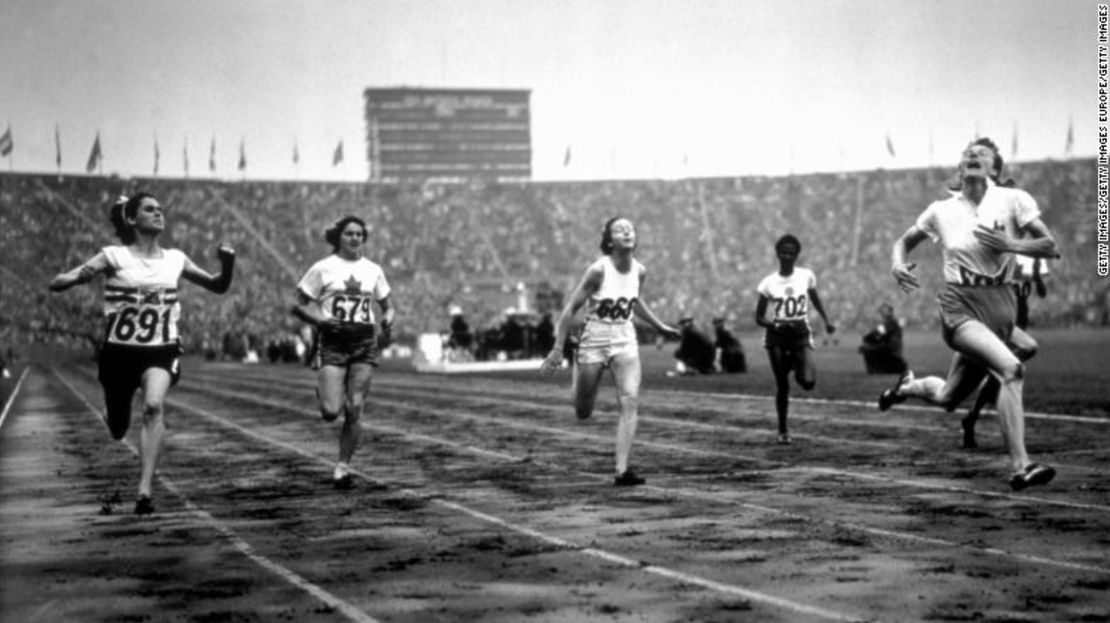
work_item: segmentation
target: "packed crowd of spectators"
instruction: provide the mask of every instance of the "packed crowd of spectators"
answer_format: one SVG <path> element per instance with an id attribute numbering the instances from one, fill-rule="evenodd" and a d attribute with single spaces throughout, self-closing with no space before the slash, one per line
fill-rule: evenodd
<path id="1" fill-rule="evenodd" d="M 368 256 L 385 268 L 399 312 L 398 340 L 412 340 L 418 333 L 446 331 L 449 306 L 464 308 L 476 334 L 504 323 L 507 308 L 518 307 L 516 283 L 529 284 L 531 312 L 548 313 L 596 255 L 601 224 L 611 215 L 625 215 L 637 225 L 640 259 L 650 268 L 644 296 L 662 318 L 730 316 L 737 330 L 752 329 L 756 282 L 777 267 L 772 244 L 782 233 L 793 233 L 804 245 L 799 264 L 815 269 L 829 314 L 846 329 L 866 330 L 879 303 L 892 302 L 909 327 L 933 327 L 936 321 L 932 295 L 901 296 L 889 275 L 889 247 L 930 201 L 943 195 L 951 170 L 935 168 L 806 175 L 675 180 L 385 186 L 356 183 L 250 182 L 13 174 L 0 174 L 0 325 L 52 340 L 94 340 L 100 326 L 98 288 L 80 288 L 65 297 L 49 296 L 44 285 L 52 275 L 89 257 L 102 245 L 115 243 L 106 213 L 114 197 L 143 189 L 154 193 L 169 210 L 163 245 L 182 249 L 201 266 L 215 267 L 215 246 L 225 241 L 238 251 L 235 283 L 227 296 L 216 297 L 190 285 L 183 286 L 183 334 L 190 350 L 220 353 L 225 343 L 254 344 L 288 343 L 300 328 L 288 312 L 297 279 L 307 267 L 330 252 L 322 231 L 341 214 L 357 214 L 369 223 Z M 1048 296 L 1035 302 L 1031 314 L 1034 325 L 1106 324 L 1110 291 L 1096 277 L 1090 205 L 1094 205 L 1095 168 L 1091 160 L 1021 163 L 1010 174 L 1036 198 L 1065 256 L 1049 265 Z M 934 291 L 941 278 L 935 246 L 924 245 L 918 255 L 926 292 Z"/>

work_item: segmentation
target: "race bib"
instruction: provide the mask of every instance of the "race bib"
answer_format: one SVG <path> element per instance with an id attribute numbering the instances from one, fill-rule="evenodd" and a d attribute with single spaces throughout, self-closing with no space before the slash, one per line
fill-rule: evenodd
<path id="1" fill-rule="evenodd" d="M 173 307 L 164 305 L 147 305 L 140 304 L 123 306 L 109 314 L 105 337 L 108 342 L 119 344 L 148 346 L 153 345 L 164 345 L 176 340 L 176 328 L 173 318 Z"/>
<path id="2" fill-rule="evenodd" d="M 618 321 L 626 320 L 630 318 L 633 312 L 633 305 L 638 299 L 634 297 L 630 299 L 623 297 L 616 299 L 602 299 L 594 312 L 598 318 L 603 320 Z"/>
<path id="3" fill-rule="evenodd" d="M 808 300 L 806 292 L 795 296 L 788 296 L 780 298 L 771 298 L 770 301 L 774 308 L 774 319 L 780 321 L 803 320 L 807 319 L 808 309 Z"/>
<path id="4" fill-rule="evenodd" d="M 345 293 L 335 295 L 332 299 L 330 307 L 330 313 L 332 317 L 341 322 L 364 324 L 373 324 L 374 319 L 371 309 L 371 297 L 362 295 Z"/>

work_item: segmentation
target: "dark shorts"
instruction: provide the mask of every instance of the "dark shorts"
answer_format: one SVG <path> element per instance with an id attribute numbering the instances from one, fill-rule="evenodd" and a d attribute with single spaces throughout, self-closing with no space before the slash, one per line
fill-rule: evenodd
<path id="1" fill-rule="evenodd" d="M 939 304 L 943 339 L 953 349 L 952 339 L 958 327 L 969 321 L 979 321 L 1004 341 L 1008 341 L 1013 330 L 1017 311 L 1015 289 L 1009 284 L 990 286 L 966 286 L 950 283 L 936 296 Z"/>
<path id="2" fill-rule="evenodd" d="M 797 350 L 812 347 L 811 331 L 806 323 L 798 322 L 776 323 L 775 326 L 766 330 L 764 344 L 766 348 L 780 348 L 786 350 Z"/>
<path id="3" fill-rule="evenodd" d="M 141 386 L 143 374 L 150 368 L 160 368 L 165 370 L 171 375 L 171 385 L 176 385 L 180 378 L 180 358 L 182 351 L 180 344 L 170 344 L 162 346 L 142 347 L 105 343 L 100 350 L 98 361 L 98 379 L 104 391 L 109 427 L 114 437 L 120 440 L 126 432 L 129 425 L 131 402 L 135 393 Z"/>
<path id="4" fill-rule="evenodd" d="M 148 368 L 161 368 L 170 373 L 173 385 L 180 380 L 180 357 L 183 351 L 179 343 L 150 347 L 137 347 L 105 343 L 101 349 L 98 360 L 98 379 L 105 388 L 111 386 L 132 387 L 132 392 L 140 387 L 142 376 Z"/>
<path id="5" fill-rule="evenodd" d="M 319 344 L 314 368 L 318 369 L 324 366 L 348 367 L 353 364 L 364 363 L 375 367 L 379 365 L 380 353 L 375 326 L 368 324 L 352 324 L 331 328 L 322 328 L 319 333 Z"/>

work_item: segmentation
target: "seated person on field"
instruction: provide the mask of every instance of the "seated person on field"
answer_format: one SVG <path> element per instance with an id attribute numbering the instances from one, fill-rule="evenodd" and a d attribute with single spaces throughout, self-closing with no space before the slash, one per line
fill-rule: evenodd
<path id="1" fill-rule="evenodd" d="M 711 374 L 715 372 L 715 364 L 716 352 L 714 342 L 704 333 L 696 328 L 692 317 L 686 316 L 679 320 L 679 327 L 681 334 L 680 346 L 675 352 L 674 356 L 678 361 L 677 367 L 679 372 L 685 374 Z"/>
<path id="2" fill-rule="evenodd" d="M 721 317 L 714 317 L 713 322 L 715 330 L 715 347 L 719 353 L 719 367 L 723 373 L 746 373 L 746 359 L 741 343 L 725 326 L 725 319 Z"/>
<path id="3" fill-rule="evenodd" d="M 879 309 L 881 319 L 879 324 L 872 330 L 863 336 L 863 343 L 858 350 L 863 356 L 866 370 L 868 374 L 901 374 L 907 370 L 908 366 L 902 355 L 903 346 L 902 329 L 894 314 L 892 306 L 884 302 Z"/>
<path id="4" fill-rule="evenodd" d="M 464 315 L 461 308 L 457 306 L 451 306 L 449 311 L 451 318 L 449 330 L 449 336 L 446 344 L 448 351 L 448 358 L 452 360 L 468 360 L 473 358 L 474 336 Z"/>

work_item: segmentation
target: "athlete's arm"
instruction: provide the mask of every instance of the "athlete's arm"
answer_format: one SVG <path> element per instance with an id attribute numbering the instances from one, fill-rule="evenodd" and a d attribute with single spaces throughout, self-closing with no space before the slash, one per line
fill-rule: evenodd
<path id="1" fill-rule="evenodd" d="M 917 278 L 912 272 L 917 263 L 907 263 L 907 256 L 916 246 L 928 238 L 928 234 L 915 224 L 910 226 L 906 231 L 893 245 L 891 258 L 892 264 L 891 271 L 899 286 L 903 291 L 908 293 L 918 288 L 920 284 Z"/>
<path id="2" fill-rule="evenodd" d="M 1027 237 L 1019 238 L 1012 238 L 1006 235 L 1004 231 L 997 231 L 980 226 L 974 233 L 976 238 L 987 247 L 1000 252 L 1010 252 L 1037 258 L 1044 258 L 1055 259 L 1060 257 L 1056 244 L 1047 227 L 1039 218 L 1035 218 L 1020 229 Z"/>
<path id="3" fill-rule="evenodd" d="M 387 296 L 377 301 L 377 302 L 382 314 L 380 323 L 384 329 L 393 327 L 395 315 L 395 309 L 392 303 L 391 295 L 387 295 Z"/>
<path id="4" fill-rule="evenodd" d="M 591 266 L 584 274 L 561 313 L 556 324 L 554 345 L 541 366 L 541 373 L 546 375 L 551 373 L 560 366 L 563 360 L 563 349 L 575 315 L 588 300 L 590 296 L 599 290 L 603 279 L 603 272 L 600 266 Z"/>
<path id="5" fill-rule="evenodd" d="M 380 338 L 378 342 L 380 349 L 392 344 L 393 338 L 392 331 L 395 314 L 391 299 L 391 295 L 387 295 L 377 301 L 382 313 L 380 322 L 381 332 Z"/>
<path id="6" fill-rule="evenodd" d="M 646 270 L 640 274 L 640 296 L 635 302 L 633 307 L 634 313 L 638 315 L 645 320 L 666 337 L 677 339 L 681 337 L 681 333 L 677 330 L 659 320 L 650 308 L 643 302 L 643 286 L 646 275 Z"/>
<path id="7" fill-rule="evenodd" d="M 766 314 L 769 302 L 769 299 L 766 295 L 760 294 L 757 303 L 755 313 L 755 320 L 758 325 L 767 328 L 772 328 L 774 325 L 773 321 L 767 318 Z"/>
<path id="8" fill-rule="evenodd" d="M 829 321 L 820 298 L 816 289 L 811 287 L 808 291 L 808 295 L 812 303 L 824 322 L 827 333 L 831 335 L 831 334 L 835 333 L 835 328 Z"/>
<path id="9" fill-rule="evenodd" d="M 328 323 L 320 313 L 317 306 L 313 304 L 315 301 L 302 290 L 298 289 L 296 295 L 294 304 L 290 310 L 293 316 L 317 328 Z"/>
<path id="10" fill-rule="evenodd" d="M 219 245 L 216 253 L 221 265 L 221 269 L 219 275 L 213 275 L 197 266 L 192 260 L 186 257 L 182 276 L 189 281 L 218 294 L 222 294 L 228 291 L 232 280 L 235 258 L 235 251 L 228 245 Z"/>
<path id="11" fill-rule="evenodd" d="M 88 283 L 99 274 L 107 273 L 110 269 L 110 265 L 104 252 L 100 251 L 92 258 L 74 269 L 58 274 L 49 282 L 48 287 L 51 291 L 61 292 L 80 284 Z"/>

